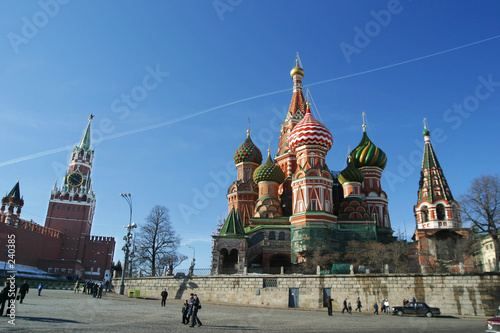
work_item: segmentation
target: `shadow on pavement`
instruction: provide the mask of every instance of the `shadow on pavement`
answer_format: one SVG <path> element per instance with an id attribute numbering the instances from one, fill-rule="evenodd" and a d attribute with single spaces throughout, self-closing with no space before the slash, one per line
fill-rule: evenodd
<path id="1" fill-rule="evenodd" d="M 81 322 L 73 320 L 61 319 L 56 318 L 40 317 L 34 317 L 20 316 L 15 317 L 18 319 L 22 319 L 37 322 L 57 323 L 81 323 Z"/>

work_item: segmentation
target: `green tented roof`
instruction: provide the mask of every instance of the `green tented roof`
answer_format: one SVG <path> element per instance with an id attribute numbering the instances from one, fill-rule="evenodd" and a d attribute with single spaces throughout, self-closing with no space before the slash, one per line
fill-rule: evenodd
<path id="1" fill-rule="evenodd" d="M 232 237 L 236 236 L 240 237 L 245 235 L 241 218 L 239 211 L 233 208 L 228 215 L 220 232 L 218 237 Z"/>

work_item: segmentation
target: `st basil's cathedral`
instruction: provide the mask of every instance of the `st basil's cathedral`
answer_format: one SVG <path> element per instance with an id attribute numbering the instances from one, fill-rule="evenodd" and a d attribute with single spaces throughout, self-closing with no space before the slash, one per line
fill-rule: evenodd
<path id="1" fill-rule="evenodd" d="M 224 271 L 243 272 L 246 267 L 258 267 L 265 269 L 276 267 L 286 267 L 305 262 L 314 250 L 319 249 L 329 252 L 343 251 L 350 240 L 367 241 L 371 240 L 386 243 L 394 240 L 388 209 L 388 198 L 381 186 L 381 177 L 387 162 L 386 154 L 370 140 L 363 123 L 363 135 L 357 147 L 349 153 L 346 168 L 337 174 L 331 171 L 326 164 L 326 156 L 333 144 L 333 137 L 328 128 L 314 117 L 304 96 L 302 82 L 305 71 L 297 63 L 290 73 L 293 80 L 293 94 L 288 112 L 281 126 L 277 155 L 273 158 L 269 149 L 264 164 L 261 151 L 252 141 L 249 130 L 245 142 L 235 151 L 234 158 L 238 178 L 230 185 L 227 195 L 229 213 L 214 239 L 212 258 L 212 269 L 216 272 Z"/>

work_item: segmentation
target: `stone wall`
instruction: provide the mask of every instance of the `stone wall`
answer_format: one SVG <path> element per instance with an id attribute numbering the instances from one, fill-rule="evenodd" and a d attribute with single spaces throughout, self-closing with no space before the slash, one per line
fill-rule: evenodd
<path id="1" fill-rule="evenodd" d="M 406 274 L 320 275 L 221 275 L 178 278 L 172 277 L 152 277 L 130 278 L 125 280 L 125 293 L 130 289 L 139 289 L 147 292 L 147 297 L 158 298 L 164 287 L 169 293 L 168 299 L 187 299 L 190 293 L 196 293 L 202 301 L 221 304 L 233 304 L 285 308 L 289 307 L 290 288 L 298 288 L 298 308 L 318 309 L 323 307 L 323 288 L 331 288 L 334 311 L 340 311 L 345 296 L 355 309 L 357 297 L 360 297 L 365 312 L 373 311 L 373 304 L 377 301 L 380 307 L 381 299 L 388 298 L 392 306 L 401 305 L 403 298 L 411 299 L 415 297 L 417 301 L 425 302 L 430 306 L 439 307 L 443 315 L 487 316 L 493 314 L 496 306 L 500 306 L 500 273 L 487 274 L 483 273 L 474 275 L 424 274 Z M 120 282 L 115 281 L 115 287 Z"/>

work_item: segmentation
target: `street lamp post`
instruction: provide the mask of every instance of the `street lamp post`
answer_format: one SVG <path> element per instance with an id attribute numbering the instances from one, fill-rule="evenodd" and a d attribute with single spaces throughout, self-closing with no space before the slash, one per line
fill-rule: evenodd
<path id="1" fill-rule="evenodd" d="M 119 293 L 124 296 L 124 284 L 125 272 L 127 271 L 127 267 L 130 251 L 132 235 L 132 230 L 138 226 L 134 223 L 132 223 L 132 201 L 131 194 L 126 194 L 122 193 L 121 195 L 127 202 L 129 206 L 130 212 L 129 224 L 123 228 L 126 228 L 127 232 L 126 236 L 124 238 L 125 244 L 122 249 L 125 253 L 125 261 L 122 270 L 121 283 Z"/>
<path id="2" fill-rule="evenodd" d="M 187 244 L 184 245 L 187 247 L 193 249 L 193 255 L 188 275 L 191 276 L 195 275 L 194 274 L 195 260 L 195 248 Z"/>

